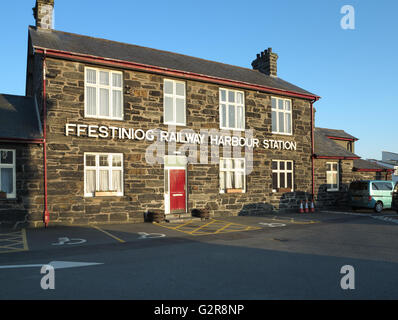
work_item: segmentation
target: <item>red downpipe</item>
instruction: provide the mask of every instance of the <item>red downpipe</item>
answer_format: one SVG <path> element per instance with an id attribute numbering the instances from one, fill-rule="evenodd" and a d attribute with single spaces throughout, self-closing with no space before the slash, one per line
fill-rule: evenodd
<path id="1" fill-rule="evenodd" d="M 312 148 L 311 152 L 312 172 L 312 201 L 314 204 L 315 186 L 315 178 L 314 159 L 315 154 L 314 145 L 314 112 L 313 103 L 318 100 L 316 99 L 315 99 L 311 101 L 311 150 Z"/>
<path id="2" fill-rule="evenodd" d="M 45 208 L 44 212 L 43 221 L 45 225 L 45 227 L 47 227 L 50 220 L 50 217 L 48 209 L 47 188 L 47 161 L 46 138 L 46 121 L 47 119 L 46 100 L 46 50 L 44 50 L 43 55 L 43 139 L 43 143 L 44 165 L 44 204 Z"/>

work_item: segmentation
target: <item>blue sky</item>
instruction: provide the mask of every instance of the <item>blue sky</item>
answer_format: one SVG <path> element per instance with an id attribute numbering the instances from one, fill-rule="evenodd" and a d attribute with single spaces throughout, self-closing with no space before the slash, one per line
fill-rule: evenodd
<path id="1" fill-rule="evenodd" d="M 202 1 L 183 0 L 143 1 L 119 0 L 55 0 L 55 29 L 176 52 L 225 63 L 251 68 L 251 62 L 259 52 L 271 46 L 278 55 L 278 76 L 322 97 L 316 104 L 316 125 L 320 127 L 342 129 L 360 139 L 356 144 L 356 153 L 364 158 L 381 158 L 381 150 L 398 152 L 398 43 L 397 39 L 398 27 L 396 16 L 398 1 L 390 0 L 379 1 L 351 0 L 284 0 L 274 1 L 264 0 L 226 1 L 222 0 Z M 32 10 L 36 0 L 15 0 L 2 2 L 0 16 L 0 25 L 2 45 L 0 64 L 0 93 L 23 95 L 25 90 L 27 39 L 27 25 L 34 25 Z M 355 30 L 343 30 L 340 25 L 342 5 L 353 5 L 355 12 Z"/>

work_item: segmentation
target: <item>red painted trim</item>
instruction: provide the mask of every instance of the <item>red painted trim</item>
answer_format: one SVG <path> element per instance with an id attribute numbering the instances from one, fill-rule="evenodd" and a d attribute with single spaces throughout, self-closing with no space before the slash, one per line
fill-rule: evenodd
<path id="1" fill-rule="evenodd" d="M 358 141 L 358 139 L 354 138 L 356 139 L 348 138 L 344 138 L 331 136 L 327 136 L 327 138 L 333 139 L 346 141 L 350 141 L 355 142 L 353 141 Z"/>
<path id="2" fill-rule="evenodd" d="M 314 157 L 314 132 L 315 128 L 314 119 L 314 110 L 313 105 L 314 101 L 311 101 L 311 147 L 312 155 L 311 159 L 312 169 L 312 200 L 314 203 L 315 187 L 315 176 Z"/>
<path id="3" fill-rule="evenodd" d="M 50 219 L 49 218 L 48 203 L 47 180 L 47 164 L 46 131 L 47 114 L 46 91 L 46 51 L 44 51 L 43 60 L 43 133 L 44 141 L 43 145 L 44 163 L 44 204 L 45 208 L 43 216 L 43 221 L 45 225 L 45 227 L 47 227 Z"/>
<path id="4" fill-rule="evenodd" d="M 266 87 L 266 86 L 257 85 L 239 81 L 221 78 L 200 74 L 189 72 L 166 68 L 126 61 L 89 55 L 75 53 L 58 50 L 35 47 L 37 53 L 45 53 L 47 57 L 63 58 L 98 64 L 104 65 L 108 65 L 121 68 L 125 68 L 161 74 L 189 79 L 216 83 L 226 85 L 266 92 L 288 96 L 318 101 L 320 97 L 315 95 L 305 94 L 301 94 L 296 92 Z"/>
<path id="5" fill-rule="evenodd" d="M 18 143 L 37 144 L 42 144 L 44 143 L 44 139 L 32 139 L 14 138 L 10 138 L 0 137 L 0 142 L 14 143 Z"/>
<path id="6" fill-rule="evenodd" d="M 316 156 L 315 154 L 315 158 L 320 159 L 328 159 L 345 160 L 351 160 L 360 159 L 360 157 L 345 157 L 329 156 Z"/>
<path id="7" fill-rule="evenodd" d="M 352 170 L 359 172 L 392 172 L 395 170 L 391 169 L 359 169 L 355 168 Z"/>

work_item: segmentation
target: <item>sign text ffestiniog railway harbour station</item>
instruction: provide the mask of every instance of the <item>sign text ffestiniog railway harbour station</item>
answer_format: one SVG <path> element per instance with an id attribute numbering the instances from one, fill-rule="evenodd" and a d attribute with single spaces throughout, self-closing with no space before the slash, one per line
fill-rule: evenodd
<path id="1" fill-rule="evenodd" d="M 201 130 L 199 134 L 190 129 L 184 129 L 178 132 L 172 131 L 167 131 L 159 129 L 150 129 L 146 130 L 102 125 L 92 125 L 67 123 L 65 127 L 65 136 L 72 136 L 94 138 L 107 138 L 123 140 L 140 140 L 166 142 L 170 143 L 206 144 L 221 146 L 256 148 L 260 146 L 260 140 L 256 138 L 251 137 L 252 130 L 245 130 L 246 137 L 242 137 L 238 135 L 226 135 L 227 130 L 219 131 L 217 129 Z M 261 142 L 263 148 L 268 149 L 291 150 L 296 151 L 298 144 L 294 141 L 267 139 L 263 139 Z"/>

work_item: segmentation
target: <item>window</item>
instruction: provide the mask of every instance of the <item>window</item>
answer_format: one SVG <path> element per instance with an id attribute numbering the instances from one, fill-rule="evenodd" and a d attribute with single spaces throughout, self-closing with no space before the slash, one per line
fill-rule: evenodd
<path id="1" fill-rule="evenodd" d="M 272 97 L 271 99 L 272 109 L 272 133 L 291 135 L 292 133 L 292 113 L 291 100 Z"/>
<path id="2" fill-rule="evenodd" d="M 85 116 L 88 117 L 123 120 L 123 87 L 122 72 L 112 71 L 90 68 L 86 67 L 85 70 Z"/>
<path id="3" fill-rule="evenodd" d="M 273 191 L 277 191 L 279 189 L 290 189 L 290 191 L 293 191 L 294 182 L 293 167 L 293 161 L 277 160 L 272 160 L 272 183 Z"/>
<path id="4" fill-rule="evenodd" d="M 328 162 L 327 164 L 326 162 L 327 169 L 326 173 L 327 179 L 327 191 L 338 191 L 339 189 L 339 172 L 338 167 L 339 167 L 337 162 Z"/>
<path id="5" fill-rule="evenodd" d="M 245 116 L 244 97 L 244 93 L 240 91 L 231 90 L 225 89 L 219 89 L 220 115 L 220 129 L 236 130 L 243 131 L 245 128 Z"/>
<path id="6" fill-rule="evenodd" d="M 227 159 L 223 158 L 225 159 L 220 159 L 220 193 L 228 193 L 237 192 L 244 193 L 246 190 L 245 159 L 243 158 L 231 159 Z"/>
<path id="7" fill-rule="evenodd" d="M 123 196 L 123 155 L 121 154 L 85 153 L 84 173 L 85 179 L 85 196 L 95 196 L 99 192 L 104 192 L 110 195 Z"/>
<path id="8" fill-rule="evenodd" d="M 186 96 L 185 83 L 183 82 L 166 79 L 164 81 L 164 124 L 177 125 L 186 125 Z"/>
<path id="9" fill-rule="evenodd" d="M 373 182 L 372 185 L 372 190 L 379 191 L 392 191 L 393 189 L 393 184 L 389 182 Z"/>
<path id="10" fill-rule="evenodd" d="M 6 192 L 7 198 L 16 198 L 16 167 L 15 150 L 5 150 L 1 149 L 0 152 L 0 191 Z"/>

